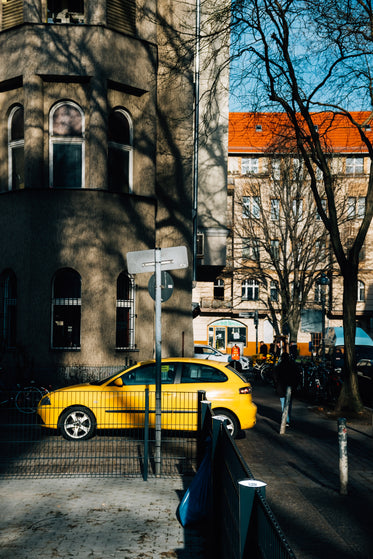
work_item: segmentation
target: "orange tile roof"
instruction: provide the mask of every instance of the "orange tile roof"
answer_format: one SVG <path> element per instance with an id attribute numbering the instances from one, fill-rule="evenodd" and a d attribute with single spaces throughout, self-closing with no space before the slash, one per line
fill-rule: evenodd
<path id="1" fill-rule="evenodd" d="M 228 150 L 229 154 L 242 153 L 251 154 L 270 153 L 276 151 L 288 151 L 295 148 L 294 133 L 286 113 L 263 113 L 231 112 L 229 116 L 229 135 Z M 325 148 L 330 152 L 337 153 L 366 153 L 367 149 L 360 136 L 357 129 L 345 116 L 328 112 L 321 112 L 311 114 L 314 125 L 318 125 L 318 131 L 323 140 Z M 368 137 L 373 144 L 373 112 L 367 111 L 350 113 L 358 123 L 372 126 L 372 131 L 365 130 Z"/>

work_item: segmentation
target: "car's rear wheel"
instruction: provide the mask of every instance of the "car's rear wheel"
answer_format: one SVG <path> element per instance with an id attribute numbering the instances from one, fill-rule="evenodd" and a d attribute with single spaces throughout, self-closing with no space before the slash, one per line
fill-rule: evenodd
<path id="1" fill-rule="evenodd" d="M 65 439 L 75 441 L 79 441 L 86 440 L 94 436 L 96 429 L 96 420 L 94 414 L 89 409 L 82 406 L 74 406 L 65 410 L 61 415 L 59 423 L 60 432 Z"/>
<path id="2" fill-rule="evenodd" d="M 239 430 L 239 424 L 238 420 L 234 414 L 224 409 L 214 409 L 213 412 L 214 417 L 218 417 L 226 422 L 226 426 L 228 431 L 232 437 L 232 438 L 236 438 L 238 434 Z"/>

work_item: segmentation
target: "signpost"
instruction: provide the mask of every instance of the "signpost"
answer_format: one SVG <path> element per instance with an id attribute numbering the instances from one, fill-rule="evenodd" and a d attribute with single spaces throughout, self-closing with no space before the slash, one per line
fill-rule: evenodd
<path id="1" fill-rule="evenodd" d="M 145 273 L 154 272 L 154 288 L 150 285 L 149 289 L 151 296 L 155 299 L 155 344 L 156 366 L 156 381 L 155 385 L 156 393 L 156 418 L 155 441 L 155 471 L 156 475 L 160 475 L 161 471 L 161 339 L 161 313 L 162 291 L 162 273 L 168 270 L 187 268 L 188 264 L 187 250 L 184 246 L 159 249 L 130 252 L 127 253 L 127 269 L 130 274 Z M 163 292 L 166 286 L 166 294 L 170 297 L 172 293 L 169 283 L 164 285 Z M 153 297 L 153 288 L 155 292 Z"/>
<path id="2" fill-rule="evenodd" d="M 259 323 L 258 310 L 254 310 L 256 311 L 241 312 L 239 313 L 239 317 L 244 318 L 253 318 L 256 331 L 256 353 L 258 353 L 258 325 Z"/>

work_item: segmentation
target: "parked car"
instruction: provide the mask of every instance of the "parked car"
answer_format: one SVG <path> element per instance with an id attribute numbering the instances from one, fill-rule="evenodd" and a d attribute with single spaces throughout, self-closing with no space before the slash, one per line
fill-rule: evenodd
<path id="1" fill-rule="evenodd" d="M 103 380 L 66 387 L 48 393 L 39 403 L 37 411 L 45 427 L 59 430 L 63 437 L 70 440 L 81 441 L 92 437 L 98 429 L 118 429 L 143 427 L 145 423 L 145 389 L 149 387 L 149 426 L 155 428 L 155 389 L 156 367 L 154 360 L 140 363 Z M 256 424 L 256 406 L 252 401 L 252 387 L 241 375 L 226 364 L 212 361 L 207 364 L 205 360 L 181 358 L 162 359 L 161 367 L 162 393 L 162 428 L 174 430 L 197 430 L 197 403 L 196 392 L 202 390 L 206 392 L 206 397 L 211 403 L 213 413 L 226 418 L 228 430 L 234 438 L 241 429 L 250 429 Z"/>
<path id="2" fill-rule="evenodd" d="M 223 353 L 220 351 L 209 345 L 199 344 L 194 344 L 194 357 L 201 359 L 210 359 L 223 362 L 231 362 L 232 360 L 231 355 Z M 240 356 L 239 362 L 242 370 L 248 370 L 250 367 L 250 359 L 245 356 Z"/>

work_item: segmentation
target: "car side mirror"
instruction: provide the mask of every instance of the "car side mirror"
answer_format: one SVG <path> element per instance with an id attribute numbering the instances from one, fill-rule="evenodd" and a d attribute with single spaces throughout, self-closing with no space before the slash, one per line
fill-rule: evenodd
<path id="1" fill-rule="evenodd" d="M 115 386 L 122 387 L 123 385 L 123 381 L 121 377 L 120 377 L 116 379 L 115 378 L 114 384 Z"/>

